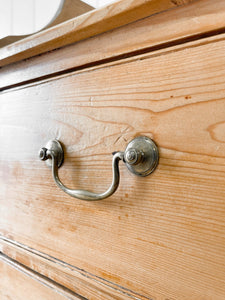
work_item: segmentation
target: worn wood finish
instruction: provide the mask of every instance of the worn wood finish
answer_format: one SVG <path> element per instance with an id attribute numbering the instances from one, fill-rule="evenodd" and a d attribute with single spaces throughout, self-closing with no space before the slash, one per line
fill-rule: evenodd
<path id="1" fill-rule="evenodd" d="M 224 134 L 225 114 L 225 84 L 224 80 L 225 60 L 224 55 L 225 39 L 207 43 L 181 49 L 171 48 L 170 52 L 140 56 L 129 60 L 88 70 L 0 94 L 0 123 L 1 127 L 0 170 L 1 228 L 4 236 L 29 246 L 104 279 L 136 292 L 141 297 L 153 299 L 225 299 L 225 270 L 224 266 L 225 236 L 225 201 L 225 138 Z M 65 162 L 60 172 L 63 182 L 69 186 L 103 192 L 111 181 L 111 152 L 124 149 L 128 141 L 141 134 L 153 137 L 160 149 L 160 165 L 150 177 L 136 178 L 121 164 L 121 183 L 119 189 L 111 198 L 97 202 L 84 202 L 69 197 L 55 186 L 50 171 L 43 162 L 38 161 L 37 152 L 51 138 L 57 138 L 64 143 L 66 150 Z"/>
<path id="2" fill-rule="evenodd" d="M 1 66 L 33 56 L 80 41 L 101 33 L 111 30 L 130 23 L 140 19 L 166 10 L 175 7 L 191 2 L 192 0 L 131 0 L 122 0 L 111 4 L 106 7 L 89 12 L 81 16 L 75 18 L 62 24 L 36 34 L 16 43 L 0 49 L 0 66 Z"/>
<path id="3" fill-rule="evenodd" d="M 57 73 L 64 72 L 78 68 L 83 68 L 89 64 L 95 65 L 105 61 L 114 60 L 139 53 L 167 47 L 173 43 L 182 43 L 186 40 L 195 40 L 204 35 L 213 35 L 225 29 L 225 2 L 222 0 L 203 0 L 201 1 L 196 1 L 188 5 L 184 6 L 158 14 L 152 16 L 106 33 L 54 51 L 34 58 L 4 67 L 0 71 L 0 89 L 4 89 L 12 85 L 21 84 L 27 81 L 36 79 L 41 77 L 52 76 Z"/>
<path id="4" fill-rule="evenodd" d="M 82 298 L 76 295 L 62 287 L 58 286 L 49 280 L 40 276 L 17 263 L 12 261 L 6 257 L 0 254 L 0 299 L 3 300 L 22 300 L 26 299 L 31 300 L 38 300 L 42 299 L 49 300 L 55 299 L 56 300 L 66 300 L 70 299 L 77 300 Z"/>
<path id="5" fill-rule="evenodd" d="M 89 11 L 94 9 L 93 7 L 84 2 L 80 0 L 64 0 L 64 3 L 62 9 L 60 13 L 56 18 L 51 24 L 49 24 L 48 28 L 62 23 L 76 17 L 88 12 Z"/>
<path id="6" fill-rule="evenodd" d="M 141 299 L 145 300 L 146 298 L 136 293 L 110 281 L 87 272 L 86 271 L 75 267 L 48 255 L 20 244 L 14 242 L 7 239 L 1 238 L 0 241 L 0 249 L 2 253 L 35 271 L 66 287 L 87 299 L 110 300 L 118 299 L 122 300 L 131 299 Z"/>

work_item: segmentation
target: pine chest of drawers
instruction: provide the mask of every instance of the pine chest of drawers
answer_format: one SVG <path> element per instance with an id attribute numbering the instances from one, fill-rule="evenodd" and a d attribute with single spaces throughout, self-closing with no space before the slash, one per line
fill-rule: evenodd
<path id="1" fill-rule="evenodd" d="M 1 68 L 0 73 L 0 178 L 1 278 L 0 289 L 1 299 L 203 299 L 225 299 L 225 293 L 225 47 L 225 2 L 221 0 L 211 1 L 138 1 L 134 3 L 124 0 L 101 10 L 90 13 L 16 43 L 0 49 Z M 153 173 L 145 177 L 137 177 L 128 170 L 123 162 L 119 163 L 120 183 L 116 192 L 108 198 L 97 201 L 83 201 L 69 196 L 55 185 L 50 168 L 38 158 L 38 152 L 49 140 L 56 139 L 62 143 L 64 151 L 64 162 L 58 173 L 63 183 L 73 189 L 89 190 L 98 193 L 104 192 L 112 181 L 112 151 L 123 151 L 129 142 L 140 135 L 154 140 L 159 150 L 159 164 Z"/>

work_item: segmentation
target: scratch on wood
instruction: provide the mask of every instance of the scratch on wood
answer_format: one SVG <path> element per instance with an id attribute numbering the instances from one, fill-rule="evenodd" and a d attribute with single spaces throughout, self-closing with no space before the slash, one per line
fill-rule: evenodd
<path id="1" fill-rule="evenodd" d="M 121 134 L 119 137 L 117 137 L 113 144 L 115 145 L 119 140 L 122 136 Z"/>

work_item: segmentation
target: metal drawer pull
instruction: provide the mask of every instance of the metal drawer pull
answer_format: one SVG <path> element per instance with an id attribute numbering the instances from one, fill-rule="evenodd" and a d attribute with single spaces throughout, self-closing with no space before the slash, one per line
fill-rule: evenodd
<path id="1" fill-rule="evenodd" d="M 113 152 L 112 167 L 113 177 L 111 185 L 106 192 L 98 194 L 89 191 L 83 190 L 75 190 L 68 188 L 63 184 L 59 178 L 58 174 L 58 170 L 61 166 L 63 162 L 64 156 L 63 149 L 61 143 L 57 140 L 53 140 L 49 141 L 45 147 L 40 150 L 39 154 L 39 158 L 44 161 L 46 160 L 48 166 L 52 167 L 52 174 L 55 181 L 58 186 L 66 193 L 73 197 L 83 200 L 93 201 L 94 200 L 101 200 L 106 198 L 112 195 L 117 189 L 119 185 L 120 176 L 119 171 L 119 161 L 123 160 L 126 165 L 131 172 L 139 176 L 146 176 L 154 171 L 158 164 L 158 157 L 159 159 L 158 149 L 155 143 L 150 139 L 144 136 L 140 136 L 132 140 L 127 146 L 124 152 Z"/>

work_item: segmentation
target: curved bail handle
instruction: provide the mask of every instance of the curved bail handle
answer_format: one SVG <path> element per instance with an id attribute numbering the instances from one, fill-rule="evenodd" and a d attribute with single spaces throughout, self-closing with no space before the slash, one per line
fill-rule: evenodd
<path id="1" fill-rule="evenodd" d="M 61 188 L 64 192 L 73 197 L 83 200 L 92 201 L 101 200 L 106 198 L 112 195 L 117 189 L 119 185 L 120 176 L 119 171 L 119 161 L 123 160 L 130 171 L 136 175 L 144 177 L 148 175 L 154 171 L 158 164 L 158 157 L 159 159 L 158 149 L 155 143 L 150 139 L 146 137 L 141 136 L 132 140 L 127 146 L 124 152 L 114 152 L 112 162 L 112 171 L 113 175 L 112 182 L 109 188 L 104 192 L 99 194 L 95 193 L 85 190 L 74 190 L 67 187 L 62 183 L 59 177 L 58 172 L 59 167 L 62 165 L 64 157 L 63 149 L 61 143 L 57 140 L 52 140 L 47 143 L 46 147 L 41 149 L 39 153 L 39 158 L 42 160 L 46 160 L 46 162 L 52 169 L 52 173 L 54 180 L 59 188 Z"/>
<path id="2" fill-rule="evenodd" d="M 112 166 L 113 177 L 111 185 L 108 189 L 108 190 L 104 192 L 99 194 L 95 193 L 85 190 L 74 190 L 67 187 L 63 184 L 59 178 L 58 173 L 57 159 L 52 151 L 47 151 L 47 155 L 48 154 L 51 156 L 52 160 L 52 174 L 55 181 L 58 187 L 62 189 L 64 192 L 73 197 L 83 200 L 92 201 L 101 200 L 106 198 L 112 195 L 117 189 L 119 185 L 120 178 L 119 169 L 119 160 L 123 160 L 123 152 L 117 152 L 117 153 L 113 155 Z"/>
<path id="3" fill-rule="evenodd" d="M 104 192 L 99 194 L 88 191 L 87 190 L 71 189 L 65 186 L 60 179 L 58 173 L 59 168 L 62 164 L 64 156 L 63 150 L 62 146 L 60 142 L 56 140 L 51 140 L 53 141 L 49 141 L 45 148 L 42 148 L 39 153 L 40 160 L 51 160 L 51 162 L 47 164 L 52 167 L 52 174 L 55 182 L 59 188 L 69 195 L 76 198 L 83 200 L 92 201 L 101 200 L 106 198 L 112 195 L 117 189 L 119 185 L 120 178 L 119 169 L 119 161 L 124 159 L 124 152 L 118 152 L 114 153 L 112 161 L 112 171 L 113 175 L 112 182 L 109 188 Z"/>

